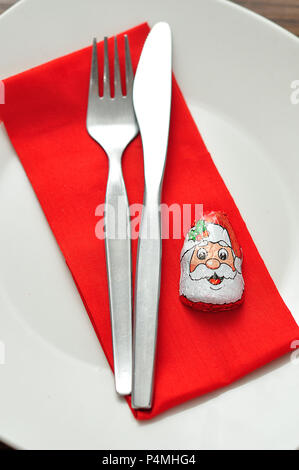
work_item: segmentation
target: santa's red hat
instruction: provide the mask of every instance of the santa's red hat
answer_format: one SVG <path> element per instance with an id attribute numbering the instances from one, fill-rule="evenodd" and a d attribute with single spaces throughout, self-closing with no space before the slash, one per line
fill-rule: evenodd
<path id="1" fill-rule="evenodd" d="M 181 258 L 194 247 L 198 245 L 204 245 L 210 242 L 215 243 L 219 243 L 224 246 L 227 246 L 231 248 L 235 257 L 241 258 L 242 256 L 241 250 L 235 234 L 226 214 L 219 211 L 214 211 L 206 214 L 193 225 L 186 237 L 181 254 Z"/>

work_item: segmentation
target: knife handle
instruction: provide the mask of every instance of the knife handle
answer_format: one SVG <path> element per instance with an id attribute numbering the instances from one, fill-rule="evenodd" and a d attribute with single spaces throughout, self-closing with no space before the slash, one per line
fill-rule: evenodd
<path id="1" fill-rule="evenodd" d="M 130 219 L 128 201 L 122 173 L 120 158 L 115 158 L 109 157 L 109 172 L 106 192 L 105 211 L 105 238 L 106 258 L 109 292 L 111 325 L 112 331 L 114 365 L 115 383 L 116 392 L 122 395 L 127 395 L 131 393 L 132 387 L 132 313 L 131 258 Z"/>
<path id="2" fill-rule="evenodd" d="M 157 330 L 160 287 L 161 259 L 161 219 L 160 214 L 159 201 L 149 203 L 145 202 L 142 215 L 139 237 L 136 275 L 135 302 L 135 316 L 133 346 L 133 378 L 132 407 L 135 409 L 150 409 L 152 405 L 152 399 L 154 376 L 154 370 Z"/>

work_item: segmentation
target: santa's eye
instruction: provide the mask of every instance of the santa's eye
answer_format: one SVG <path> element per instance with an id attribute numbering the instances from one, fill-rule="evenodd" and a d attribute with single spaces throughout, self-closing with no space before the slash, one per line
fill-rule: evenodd
<path id="1" fill-rule="evenodd" d="M 223 248 L 219 250 L 218 253 L 219 258 L 223 261 L 227 259 L 228 257 L 228 253 L 226 249 Z"/>
<path id="2" fill-rule="evenodd" d="M 205 249 L 201 248 L 200 248 L 197 253 L 197 257 L 201 260 L 205 260 L 207 256 L 207 251 Z"/>

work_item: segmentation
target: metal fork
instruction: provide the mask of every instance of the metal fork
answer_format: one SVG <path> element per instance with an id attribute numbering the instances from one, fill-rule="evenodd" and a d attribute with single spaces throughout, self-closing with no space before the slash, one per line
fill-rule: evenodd
<path id="1" fill-rule="evenodd" d="M 104 41 L 103 96 L 99 97 L 99 87 L 97 49 L 96 39 L 94 39 L 93 44 L 87 117 L 87 129 L 89 134 L 105 151 L 109 159 L 109 171 L 106 191 L 105 208 L 105 237 L 106 257 L 109 291 L 114 363 L 115 385 L 118 394 L 127 395 L 131 393 L 132 385 L 132 306 L 130 219 L 127 195 L 122 173 L 121 160 L 123 152 L 132 139 L 137 135 L 139 131 L 133 107 L 132 94 L 133 80 L 134 76 L 131 61 L 128 39 L 125 35 L 126 94 L 123 94 L 121 84 L 117 40 L 115 36 L 114 41 L 114 97 L 111 98 L 108 47 L 108 41 L 105 36 Z"/>

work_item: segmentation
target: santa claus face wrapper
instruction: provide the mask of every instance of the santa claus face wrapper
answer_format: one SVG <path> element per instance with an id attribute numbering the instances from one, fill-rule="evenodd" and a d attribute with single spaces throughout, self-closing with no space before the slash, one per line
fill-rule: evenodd
<path id="1" fill-rule="evenodd" d="M 242 272 L 242 252 L 226 214 L 219 212 L 210 212 L 195 223 L 186 236 L 181 253 L 181 260 L 180 297 L 183 302 L 193 308 L 206 311 L 225 310 L 238 306 L 243 301 L 244 283 Z"/>

